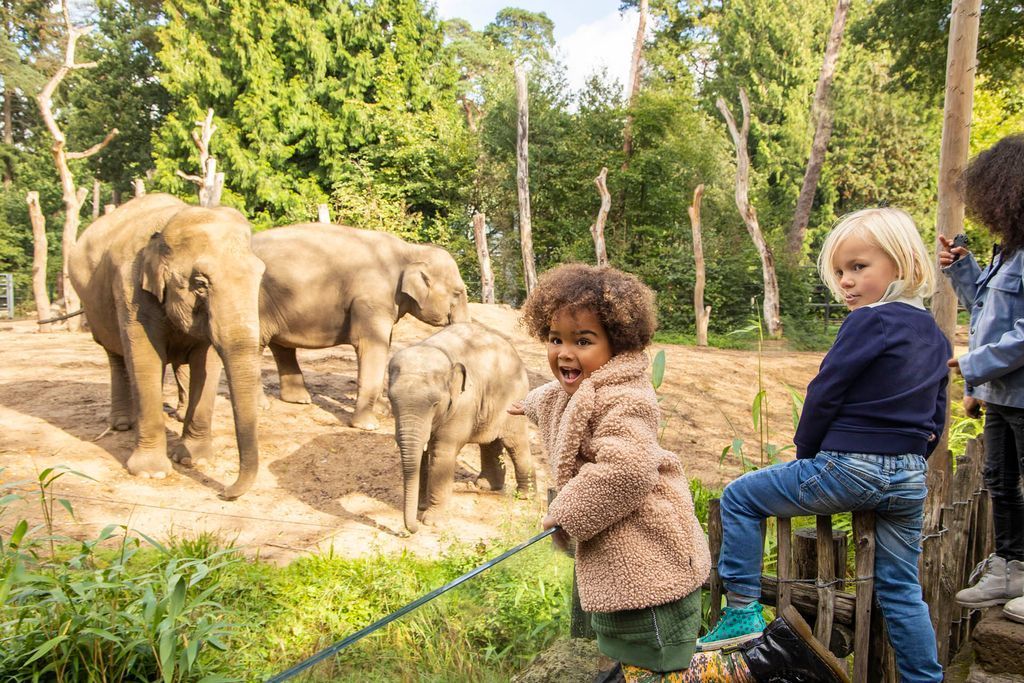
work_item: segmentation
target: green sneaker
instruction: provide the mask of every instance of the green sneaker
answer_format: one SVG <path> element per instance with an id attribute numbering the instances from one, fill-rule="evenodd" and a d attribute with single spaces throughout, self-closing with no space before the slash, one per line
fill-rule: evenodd
<path id="1" fill-rule="evenodd" d="M 696 651 L 701 652 L 720 649 L 737 645 L 762 635 L 766 625 L 762 612 L 763 607 L 757 600 L 742 608 L 735 608 L 725 607 L 718 623 L 708 634 L 697 640 Z"/>

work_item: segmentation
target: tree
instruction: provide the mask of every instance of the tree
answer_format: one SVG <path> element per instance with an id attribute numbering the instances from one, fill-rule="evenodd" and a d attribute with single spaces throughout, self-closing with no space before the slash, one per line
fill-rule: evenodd
<path id="1" fill-rule="evenodd" d="M 72 24 L 66 0 L 62 4 L 66 35 L 64 61 L 36 97 L 40 112 L 54 141 L 52 152 L 62 185 L 65 216 L 62 240 L 62 280 L 66 312 L 76 311 L 79 307 L 79 300 L 70 281 L 69 270 L 70 253 L 77 240 L 80 217 L 79 213 L 87 192 L 84 188 L 77 188 L 68 163 L 72 159 L 85 159 L 102 150 L 119 131 L 114 127 L 104 139 L 83 152 L 69 152 L 66 148 L 66 138 L 54 115 L 52 97 L 62 81 L 72 70 L 95 67 L 96 63 L 82 63 L 74 61 L 78 39 L 88 33 L 90 29 L 77 27 Z M 70 331 L 77 331 L 80 327 L 80 318 L 70 318 L 68 325 Z"/>
<path id="2" fill-rule="evenodd" d="M 741 88 L 740 95 L 743 117 L 741 126 L 737 129 L 736 123 L 723 98 L 717 99 L 717 105 L 726 121 L 736 149 L 736 205 L 761 258 L 762 272 L 764 284 L 763 297 L 763 307 L 764 321 L 769 334 L 774 337 L 781 337 L 782 329 L 779 308 L 780 304 L 778 282 L 776 277 L 773 253 L 762 233 L 754 206 L 750 203 L 748 194 L 750 161 L 747 149 L 747 139 L 750 127 L 750 104 L 745 90 Z"/>

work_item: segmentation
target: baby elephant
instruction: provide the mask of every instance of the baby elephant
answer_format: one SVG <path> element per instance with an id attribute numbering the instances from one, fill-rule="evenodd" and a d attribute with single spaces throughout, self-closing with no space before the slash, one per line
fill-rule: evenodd
<path id="1" fill-rule="evenodd" d="M 536 484 L 529 444 L 526 417 L 508 415 L 507 408 L 529 391 L 527 373 L 518 354 L 509 341 L 482 325 L 470 322 L 451 325 L 423 341 L 396 353 L 389 364 L 389 395 L 395 422 L 395 438 L 401 452 L 404 486 L 404 519 L 406 528 L 413 534 L 418 530 L 417 509 L 423 511 L 422 520 L 429 525 L 432 515 L 446 503 L 451 494 L 457 455 L 466 443 L 480 444 L 481 472 L 476 484 L 486 482 L 493 491 L 504 487 L 505 471 L 501 458 L 503 448 L 507 449 L 514 468 L 519 492 L 526 492 Z"/>

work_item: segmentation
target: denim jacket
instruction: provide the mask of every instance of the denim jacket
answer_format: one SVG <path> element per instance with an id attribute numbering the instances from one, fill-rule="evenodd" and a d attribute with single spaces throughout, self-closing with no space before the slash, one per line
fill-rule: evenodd
<path id="1" fill-rule="evenodd" d="M 996 405 L 1024 408 L 1024 290 L 1024 249 L 1009 255 L 998 254 L 983 271 L 971 253 L 942 270 L 950 279 L 960 301 L 970 314 L 969 352 L 959 358 L 960 368 L 967 385 L 967 392 L 979 399 Z M 999 269 L 992 275 L 994 266 Z"/>

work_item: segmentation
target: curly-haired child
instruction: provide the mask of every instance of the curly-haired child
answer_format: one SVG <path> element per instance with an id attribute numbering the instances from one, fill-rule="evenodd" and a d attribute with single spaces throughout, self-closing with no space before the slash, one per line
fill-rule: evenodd
<path id="1" fill-rule="evenodd" d="M 1024 134 L 1004 138 L 978 156 L 967 166 L 960 181 L 968 215 L 986 227 L 1001 243 L 988 266 L 983 271 L 971 253 L 940 236 L 939 262 L 970 315 L 969 352 L 948 362 L 960 371 L 965 381 L 965 405 L 970 409 L 982 403 L 987 407 L 984 429 L 985 457 L 984 478 L 991 498 L 996 551 L 980 564 L 970 578 L 972 585 L 955 596 L 960 605 L 975 608 L 1004 604 L 1003 613 L 1010 619 L 1024 623 L 1024 494 L 1020 491 L 1024 468 L 1024 282 Z"/>
<path id="2" fill-rule="evenodd" d="M 711 571 L 707 540 L 696 515 L 680 458 L 658 445 L 659 409 L 647 370 L 649 362 L 645 351 L 657 326 L 653 292 L 635 277 L 612 268 L 576 264 L 560 266 L 544 274 L 524 305 L 523 318 L 530 333 L 546 343 L 549 365 L 555 380 L 530 392 L 512 411 L 521 410 L 537 424 L 554 470 L 558 493 L 542 523 L 545 529 L 559 525 L 562 544 L 566 534 L 577 542 L 576 565 L 581 607 L 591 613 L 600 651 L 626 665 L 626 680 L 637 680 L 645 672 L 668 672 L 688 669 L 700 626 L 701 586 Z"/>
<path id="3" fill-rule="evenodd" d="M 875 510 L 876 553 L 874 571 L 875 587 L 903 682 L 943 681 L 943 673 L 937 658 L 935 635 L 919 582 L 918 564 L 926 487 L 926 458 L 935 447 L 945 422 L 949 343 L 922 302 L 934 289 L 935 275 L 931 258 L 911 217 L 897 208 L 864 209 L 844 217 L 825 239 L 817 265 L 824 283 L 850 311 L 809 387 L 795 437 L 797 459 L 745 474 L 725 487 L 720 506 L 724 538 L 717 568 L 727 590 L 727 606 L 715 629 L 698 641 L 701 650 L 733 646 L 759 636 L 764 625 L 760 602 L 762 546 L 761 524 L 768 516 L 789 517 Z"/>

